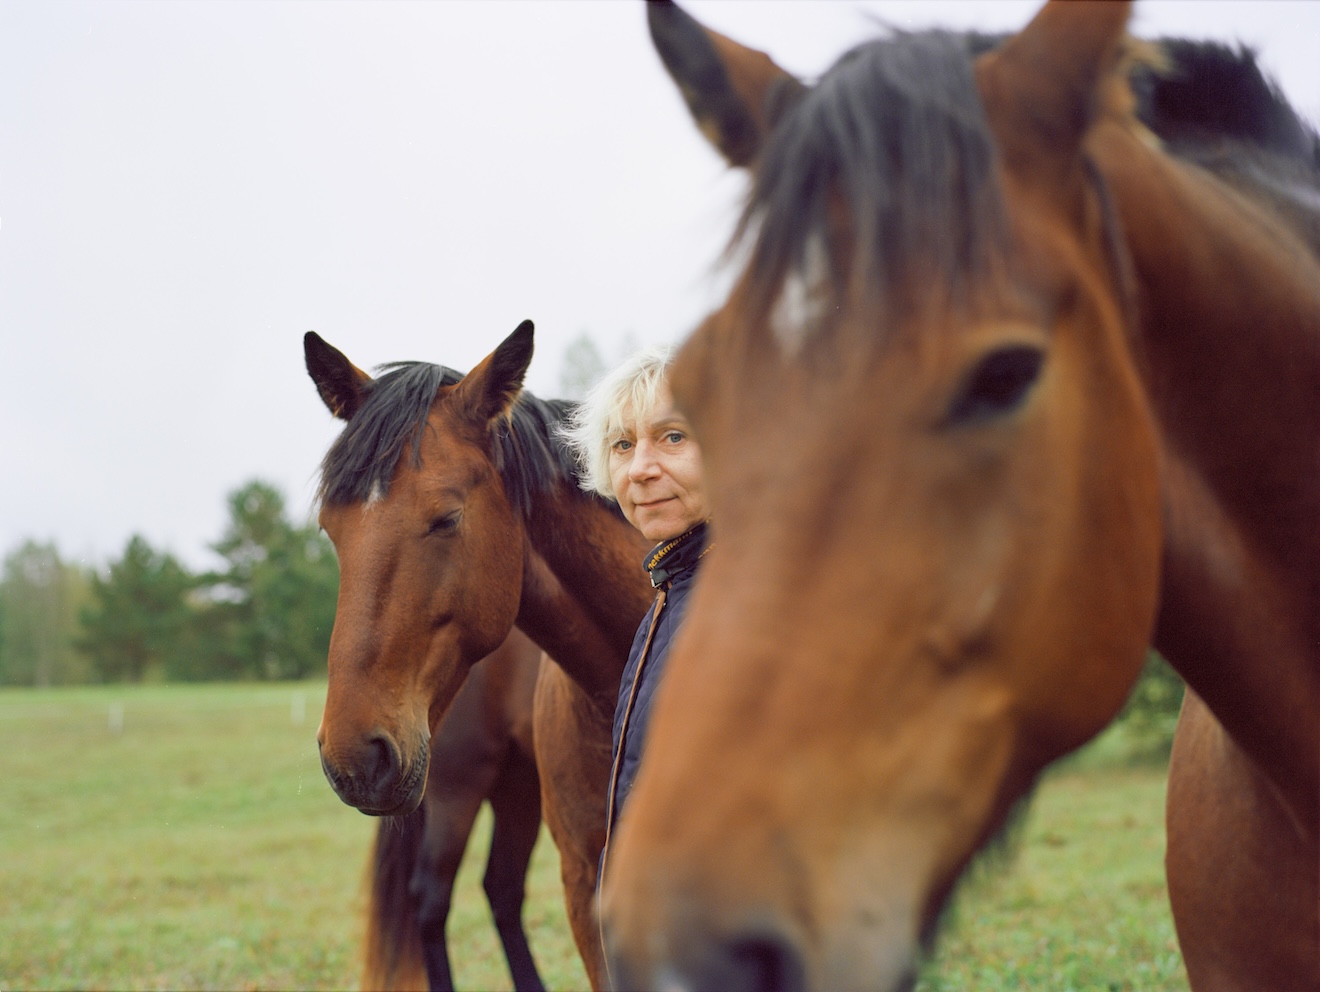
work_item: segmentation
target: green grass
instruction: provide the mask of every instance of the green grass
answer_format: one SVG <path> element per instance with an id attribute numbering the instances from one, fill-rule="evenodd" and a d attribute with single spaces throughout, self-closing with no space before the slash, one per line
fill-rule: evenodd
<path id="1" fill-rule="evenodd" d="M 1083 761 L 1050 774 L 1039 790 L 999 864 L 995 854 L 974 867 L 947 914 L 936 957 L 927 967 L 918 992 L 1037 989 L 1053 992 L 1186 992 L 1188 986 L 1169 911 L 1162 870 L 1164 776 L 1161 767 L 1086 767 Z"/>
<path id="2" fill-rule="evenodd" d="M 0 778 L 7 801 L 0 806 L 0 989 L 351 988 L 357 985 L 364 905 L 362 881 L 376 822 L 341 804 L 322 777 L 313 740 L 325 687 L 303 684 L 274 686 L 125 687 L 0 692 Z M 562 988 L 585 983 L 564 922 L 554 846 L 542 836 L 530 885 L 534 950 L 547 978 Z M 450 928 L 456 979 L 471 989 L 509 984 L 479 887 L 480 864 L 470 857 Z M 123 732 L 112 734 L 110 712 L 122 706 Z M 305 719 L 295 723 L 296 694 L 303 695 Z"/>
<path id="3" fill-rule="evenodd" d="M 322 777 L 313 738 L 325 687 L 310 683 L 291 685 L 162 686 L 0 691 L 0 989 L 307 988 L 356 988 L 366 859 L 376 822 L 340 804 Z M 1163 771 L 1116 765 L 1112 736 L 1047 778 L 1025 820 L 1009 865 L 981 869 L 961 893 L 945 927 L 938 956 L 923 976 L 921 990 L 1186 990 L 1161 878 Z M 479 885 L 489 821 L 482 818 L 459 881 L 450 933 L 456 983 L 467 990 L 510 987 Z M 538 963 L 551 988 L 582 989 L 585 981 L 565 924 L 554 847 L 542 836 L 529 880 L 528 926 Z M 110 714 L 122 706 L 123 732 L 112 733 Z M 295 721 L 298 694 L 305 703 L 305 719 Z"/>

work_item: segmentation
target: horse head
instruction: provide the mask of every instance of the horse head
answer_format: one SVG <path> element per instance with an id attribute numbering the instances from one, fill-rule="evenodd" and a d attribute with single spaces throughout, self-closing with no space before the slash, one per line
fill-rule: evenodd
<path id="1" fill-rule="evenodd" d="M 1142 666 L 1155 613 L 1161 544 L 1158 444 L 1131 350 L 1128 290 L 1111 211 L 1083 147 L 1093 121 L 1123 108 L 1117 68 L 1127 4 L 1050 4 L 1018 35 L 974 59 L 966 39 L 942 33 L 902 34 L 852 50 L 811 88 L 663 2 L 649 7 L 653 37 L 702 129 L 733 164 L 749 166 L 754 187 L 740 230 L 749 259 L 728 300 L 691 336 L 673 367 L 671 385 L 703 445 L 718 541 L 669 660 L 641 771 L 605 882 L 603 920 L 616 978 L 626 986 L 904 989 L 953 883 L 1047 763 L 1091 737 L 1115 715 Z"/>
<path id="2" fill-rule="evenodd" d="M 326 776 L 344 801 L 370 814 L 391 815 L 409 812 L 420 803 L 426 779 L 429 737 L 472 664 L 495 649 L 509 633 L 518 612 L 524 560 L 522 518 L 498 468 L 498 445 L 533 352 L 533 325 L 528 320 L 466 376 L 423 363 L 399 364 L 374 380 L 311 331 L 304 339 L 307 367 L 327 408 L 348 424 L 324 459 L 319 522 L 338 550 L 341 582 L 328 660 L 329 684 L 324 714 L 317 737 Z"/>

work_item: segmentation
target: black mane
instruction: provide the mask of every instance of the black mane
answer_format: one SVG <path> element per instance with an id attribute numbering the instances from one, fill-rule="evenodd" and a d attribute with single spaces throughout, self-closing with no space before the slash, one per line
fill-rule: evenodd
<path id="1" fill-rule="evenodd" d="M 907 305 L 893 294 L 902 285 L 928 284 L 931 268 L 943 275 L 946 287 L 956 301 L 987 271 L 1006 236 L 1002 202 L 995 176 L 996 151 L 972 72 L 971 51 L 991 47 L 991 38 L 936 31 L 900 34 L 861 45 L 844 55 L 781 119 L 765 148 L 735 241 L 755 231 L 751 262 L 758 303 L 765 307 L 788 271 L 805 265 L 808 246 L 814 239 L 829 244 L 827 206 L 831 190 L 840 192 L 856 225 L 854 272 L 842 272 L 832 260 L 835 291 L 854 274 L 862 275 L 880 305 L 890 309 Z"/>
<path id="2" fill-rule="evenodd" d="M 1274 82 L 1262 73 L 1253 50 L 1240 45 L 1235 48 L 1220 43 L 1167 39 L 1160 43 L 1169 64 L 1165 68 L 1139 67 L 1131 77 L 1139 117 L 1172 155 L 1204 169 L 1273 212 L 1320 254 L 1320 139 L 1314 127 L 1299 117 Z"/>
<path id="3" fill-rule="evenodd" d="M 401 362 L 382 367 L 382 374 L 368 384 L 366 400 L 329 449 L 323 461 L 318 499 L 329 505 L 365 502 L 376 491 L 384 495 L 405 448 L 411 443 L 415 465 L 420 458 L 422 430 L 438 390 L 459 383 L 463 374 L 442 366 L 418 362 Z M 507 420 L 496 422 L 491 437 L 494 459 L 511 503 L 525 517 L 530 514 L 537 494 L 549 491 L 566 479 L 577 481 L 575 461 L 554 429 L 571 411 L 574 404 L 559 400 L 541 400 L 524 391 L 517 399 Z"/>
<path id="4" fill-rule="evenodd" d="M 1132 87 L 1138 103 L 1138 117 L 1175 153 L 1233 142 L 1277 155 L 1313 170 L 1320 168 L 1320 137 L 1291 107 L 1277 85 L 1262 73 L 1254 50 L 1242 45 L 1232 47 L 1218 42 L 1162 39 L 1158 43 L 1168 59 L 1168 69 L 1139 68 L 1132 78 Z"/>

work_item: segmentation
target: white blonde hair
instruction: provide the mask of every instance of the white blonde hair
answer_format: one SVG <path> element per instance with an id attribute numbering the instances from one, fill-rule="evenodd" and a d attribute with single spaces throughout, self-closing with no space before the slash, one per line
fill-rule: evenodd
<path id="1" fill-rule="evenodd" d="M 666 385 L 672 350 L 669 346 L 656 346 L 639 351 L 604 376 L 575 410 L 560 432 L 573 451 L 579 466 L 581 487 L 616 501 L 610 477 L 610 453 L 613 445 L 632 424 L 646 421 L 655 409 L 661 389 Z"/>

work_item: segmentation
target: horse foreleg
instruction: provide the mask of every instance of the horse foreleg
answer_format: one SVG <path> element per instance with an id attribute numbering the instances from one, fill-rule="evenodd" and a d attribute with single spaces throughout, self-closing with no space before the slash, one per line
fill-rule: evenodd
<path id="1" fill-rule="evenodd" d="M 609 988 L 596 913 L 596 894 L 599 864 L 579 850 L 566 850 L 561 847 L 561 879 L 564 887 L 565 905 L 570 928 L 579 951 L 591 988 L 596 991 Z"/>
<path id="2" fill-rule="evenodd" d="M 1195 992 L 1318 992 L 1320 986 L 1320 854 L 1317 849 L 1316 824 L 1303 824 L 1286 812 L 1277 790 L 1232 739 L 1191 689 L 1187 690 L 1171 756 L 1166 811 L 1167 833 L 1166 871 L 1172 911 L 1191 986 Z"/>
<path id="3" fill-rule="evenodd" d="M 541 823 L 540 787 L 534 761 L 515 750 L 509 756 L 489 800 L 494 814 L 491 845 L 483 884 L 515 987 L 520 992 L 542 992 L 544 987 L 535 964 L 523 923 L 526 875 Z"/>
<path id="4" fill-rule="evenodd" d="M 414 869 L 410 890 L 417 904 L 417 920 L 429 986 L 432 992 L 451 992 L 454 987 L 447 948 L 446 929 L 455 880 L 470 833 L 483 798 L 482 790 L 474 789 L 459 795 L 433 795 L 429 788 L 425 799 L 426 817 L 426 835 Z"/>
<path id="5" fill-rule="evenodd" d="M 601 850 L 604 844 L 606 796 L 610 763 L 611 737 L 611 714 L 606 714 L 551 660 L 544 662 L 535 697 L 535 752 L 541 783 L 543 816 L 559 851 L 568 920 L 592 989 L 605 988 L 607 981 L 595 910 L 595 898 Z"/>

